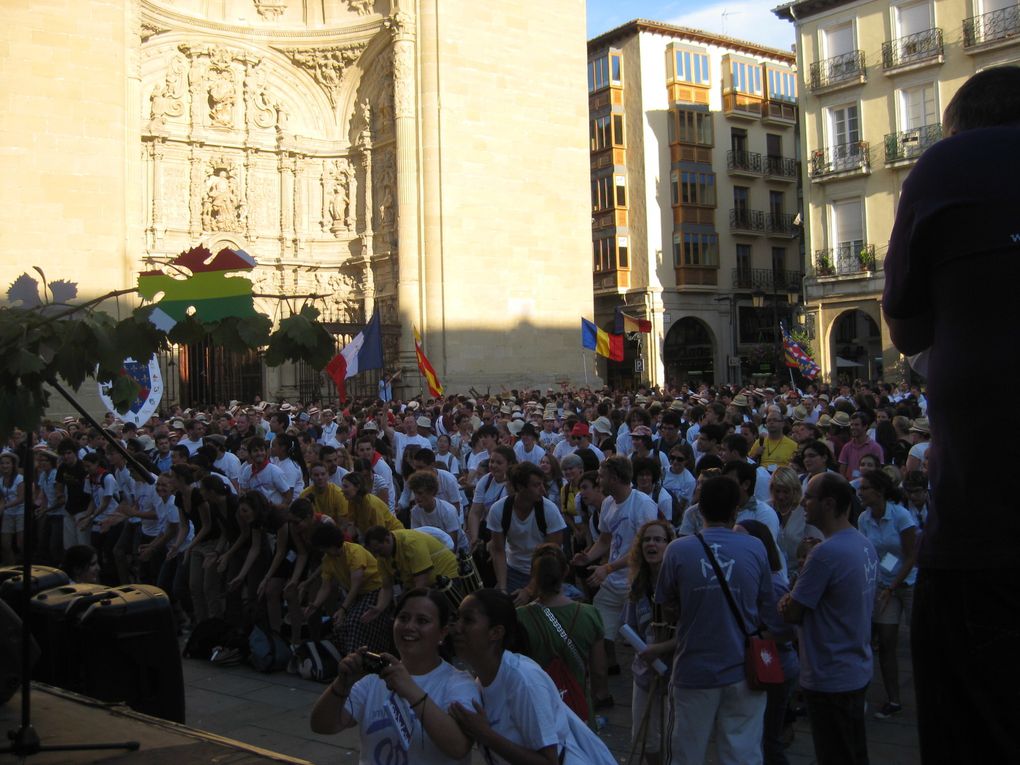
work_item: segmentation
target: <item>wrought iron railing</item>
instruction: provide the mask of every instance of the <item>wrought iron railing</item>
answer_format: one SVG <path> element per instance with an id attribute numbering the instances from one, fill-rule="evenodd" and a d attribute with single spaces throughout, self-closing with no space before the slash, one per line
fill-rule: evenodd
<path id="1" fill-rule="evenodd" d="M 795 159 L 778 156 L 766 156 L 764 162 L 764 171 L 766 176 L 778 177 L 795 179 L 798 174 L 798 164 Z"/>
<path id="2" fill-rule="evenodd" d="M 931 124 L 897 133 L 887 134 L 884 141 L 885 145 L 885 162 L 889 163 L 917 158 L 930 146 L 942 138 L 943 133 L 941 123 Z"/>
<path id="3" fill-rule="evenodd" d="M 882 47 L 883 67 L 886 69 L 913 64 L 935 59 L 942 55 L 944 47 L 942 30 L 938 27 L 902 37 L 892 41 L 884 42 Z"/>
<path id="4" fill-rule="evenodd" d="M 965 19 L 963 24 L 964 46 L 969 47 L 1005 39 L 1020 35 L 1020 5 L 1014 5 L 1007 8 L 1000 9 Z"/>
<path id="5" fill-rule="evenodd" d="M 794 222 L 795 217 L 792 213 L 776 212 L 767 212 L 765 220 L 765 228 L 768 233 L 776 233 L 786 235 L 793 235 L 797 232 L 797 228 Z"/>
<path id="6" fill-rule="evenodd" d="M 881 267 L 876 258 L 875 244 L 855 244 L 842 245 L 831 249 L 815 251 L 814 274 L 818 276 L 853 275 L 877 271 Z"/>
<path id="7" fill-rule="evenodd" d="M 763 211 L 739 208 L 731 209 L 729 218 L 731 230 L 758 231 L 763 231 L 765 227 L 765 217 Z"/>
<path id="8" fill-rule="evenodd" d="M 767 292 L 800 290 L 804 274 L 799 271 L 779 271 L 771 269 L 762 269 L 742 268 L 738 267 L 732 270 L 733 289 L 761 289 Z"/>
<path id="9" fill-rule="evenodd" d="M 810 88 L 815 90 L 832 86 L 848 81 L 866 77 L 866 62 L 864 50 L 856 50 L 827 59 L 815 62 L 810 65 Z"/>
<path id="10" fill-rule="evenodd" d="M 751 172 L 760 174 L 762 170 L 762 154 L 755 152 L 744 151 L 738 150 L 731 150 L 727 152 L 727 166 L 729 170 L 737 170 L 747 172 Z"/>
<path id="11" fill-rule="evenodd" d="M 864 140 L 850 143 L 842 144 L 815 150 L 812 154 L 810 160 L 810 173 L 813 178 L 836 173 L 847 172 L 855 170 L 867 170 L 870 166 L 870 144 Z"/>

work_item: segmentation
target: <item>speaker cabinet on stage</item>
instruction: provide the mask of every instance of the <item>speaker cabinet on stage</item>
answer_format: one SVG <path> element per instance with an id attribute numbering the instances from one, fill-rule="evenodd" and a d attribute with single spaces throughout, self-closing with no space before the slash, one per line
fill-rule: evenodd
<path id="1" fill-rule="evenodd" d="M 20 613 L 22 609 L 23 571 L 20 566 L 10 566 L 0 568 L 0 598 L 7 602 L 14 610 Z M 44 566 L 31 566 L 31 580 L 29 586 L 30 595 L 34 595 L 45 590 L 68 584 L 70 578 L 60 569 Z"/>
<path id="2" fill-rule="evenodd" d="M 80 654 L 81 647 L 77 635 L 77 617 L 95 602 L 105 597 L 111 588 L 105 585 L 80 583 L 64 585 L 40 592 L 31 599 L 30 625 L 41 652 L 40 658 L 33 672 L 33 679 L 84 694 L 83 658 Z"/>
<path id="3" fill-rule="evenodd" d="M 180 723 L 186 721 L 182 665 L 170 601 L 163 590 L 153 586 L 125 585 L 107 589 L 102 596 L 83 609 L 75 602 L 71 609 L 77 616 L 76 634 L 80 659 L 79 664 L 84 674 L 83 694 L 106 701 L 122 701 L 136 711 Z"/>

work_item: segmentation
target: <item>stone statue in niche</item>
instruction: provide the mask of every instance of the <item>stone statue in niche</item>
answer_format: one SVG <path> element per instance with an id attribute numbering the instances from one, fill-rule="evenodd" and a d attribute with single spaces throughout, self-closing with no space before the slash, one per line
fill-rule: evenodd
<path id="1" fill-rule="evenodd" d="M 380 195 L 379 208 L 378 207 L 380 228 L 384 228 L 388 226 L 392 223 L 394 200 L 392 186 L 388 178 L 382 187 Z"/>
<path id="2" fill-rule="evenodd" d="M 210 80 L 207 91 L 208 97 L 209 117 L 213 125 L 221 127 L 234 127 L 234 110 L 236 99 L 236 84 L 233 72 L 229 69 L 213 69 L 210 73 Z"/>
<path id="3" fill-rule="evenodd" d="M 354 176 L 354 172 L 349 162 L 345 159 L 338 159 L 335 164 L 333 170 L 333 178 L 328 209 L 331 221 L 330 231 L 337 237 L 341 231 L 350 231 L 352 224 L 351 206 Z"/>
<path id="4" fill-rule="evenodd" d="M 150 129 L 160 128 L 165 126 L 166 120 L 165 116 L 168 109 L 168 100 L 166 94 L 166 88 L 164 84 L 157 83 L 154 88 L 150 96 L 150 118 L 149 125 Z"/>
<path id="5" fill-rule="evenodd" d="M 350 9 L 358 14 L 362 16 L 369 15 L 373 12 L 374 0 L 348 0 Z"/>
<path id="6" fill-rule="evenodd" d="M 207 181 L 202 207 L 202 220 L 203 228 L 207 231 L 239 231 L 239 205 L 233 182 L 225 168 L 219 168 Z"/>
<path id="7" fill-rule="evenodd" d="M 356 112 L 356 139 L 366 143 L 371 140 L 372 124 L 372 108 L 368 97 L 363 97 L 358 104 Z"/>

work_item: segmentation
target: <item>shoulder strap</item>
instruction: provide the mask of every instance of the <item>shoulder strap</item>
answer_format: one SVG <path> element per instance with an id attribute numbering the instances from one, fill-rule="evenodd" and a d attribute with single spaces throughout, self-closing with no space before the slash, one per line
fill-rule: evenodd
<path id="1" fill-rule="evenodd" d="M 504 501 L 501 519 L 502 532 L 505 538 L 507 536 L 512 522 L 513 503 L 511 497 L 507 497 Z"/>
<path id="2" fill-rule="evenodd" d="M 727 582 L 714 554 L 705 541 L 700 530 L 696 535 L 706 553 L 713 568 L 720 586 L 724 594 L 730 608 L 742 632 L 746 636 L 760 634 L 760 630 L 753 632 L 748 632 L 743 618 L 737 606 Z"/>
<path id="3" fill-rule="evenodd" d="M 542 536 L 544 537 L 547 532 L 547 526 L 544 508 L 544 499 L 540 499 L 536 503 L 533 509 L 537 525 Z"/>
<path id="4" fill-rule="evenodd" d="M 541 606 L 544 613 L 556 631 L 563 640 L 571 654 L 573 658 L 581 667 L 586 666 L 573 642 L 549 608 L 545 606 Z M 575 611 L 575 620 L 577 615 Z"/>

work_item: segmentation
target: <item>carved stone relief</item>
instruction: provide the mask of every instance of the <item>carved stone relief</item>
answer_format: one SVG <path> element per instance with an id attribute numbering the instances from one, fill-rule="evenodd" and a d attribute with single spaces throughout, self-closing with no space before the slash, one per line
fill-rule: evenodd
<path id="1" fill-rule="evenodd" d="M 326 211 L 329 223 L 328 230 L 338 238 L 344 232 L 349 232 L 352 228 L 356 204 L 355 205 L 354 171 L 349 161 L 345 158 L 341 158 L 331 163 L 327 170 L 324 186 L 325 191 Z"/>
<path id="2" fill-rule="evenodd" d="M 335 106 L 341 80 L 345 71 L 356 62 L 367 46 L 366 41 L 322 48 L 300 49 L 279 49 L 284 53 L 297 65 L 309 72 L 318 84 L 323 87 L 330 99 L 331 103 Z"/>
<path id="3" fill-rule="evenodd" d="M 277 21 L 287 8 L 287 4 L 286 0 L 254 0 L 255 7 L 260 17 L 268 21 Z"/>
<path id="4" fill-rule="evenodd" d="M 203 230 L 209 232 L 239 232 L 243 230 L 245 217 L 243 201 L 239 197 L 238 189 L 237 166 L 232 160 L 222 157 L 212 157 L 209 162 L 210 172 L 206 179 L 201 204 L 201 218 Z"/>
<path id="5" fill-rule="evenodd" d="M 348 4 L 351 10 L 362 16 L 369 15 L 372 13 L 375 0 L 348 0 Z"/>

